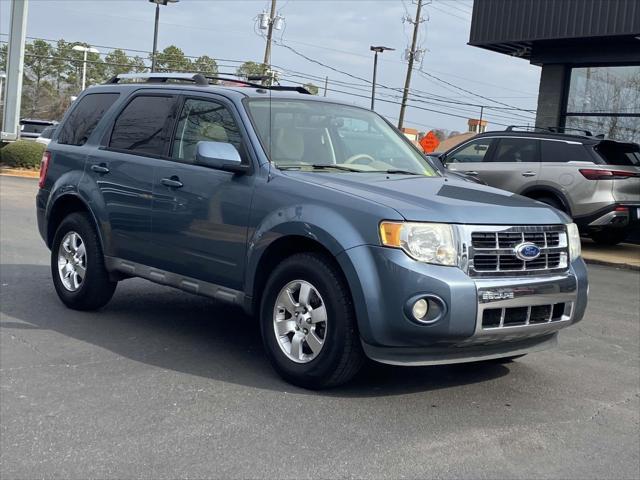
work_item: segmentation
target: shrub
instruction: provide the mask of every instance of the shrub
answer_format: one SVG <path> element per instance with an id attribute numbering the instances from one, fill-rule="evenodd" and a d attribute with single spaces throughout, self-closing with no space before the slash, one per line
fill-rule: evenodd
<path id="1" fill-rule="evenodd" d="M 42 156 L 45 149 L 45 145 L 31 141 L 18 140 L 5 146 L 0 149 L 0 163 L 10 167 L 17 167 L 37 169 L 39 168 Z"/>

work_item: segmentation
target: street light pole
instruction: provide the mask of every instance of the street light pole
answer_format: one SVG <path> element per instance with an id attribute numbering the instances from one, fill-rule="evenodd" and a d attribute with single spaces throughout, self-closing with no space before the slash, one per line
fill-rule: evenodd
<path id="1" fill-rule="evenodd" d="M 374 52 L 374 62 L 372 83 L 371 102 L 371 110 L 374 110 L 375 98 L 375 92 L 377 75 L 377 71 L 378 53 L 381 53 L 385 51 L 392 51 L 396 49 L 382 46 L 370 46 L 370 50 Z"/>
<path id="2" fill-rule="evenodd" d="M 160 4 L 165 6 L 169 3 L 176 3 L 180 0 L 149 0 L 149 2 L 156 4 L 155 14 L 154 33 L 153 43 L 151 71 L 152 73 L 155 72 L 156 66 L 157 45 L 158 31 L 159 26 Z"/>
<path id="3" fill-rule="evenodd" d="M 84 91 L 86 86 L 86 77 L 87 61 L 87 57 L 88 53 L 99 53 L 99 51 L 92 47 L 86 47 L 79 45 L 75 45 L 71 50 L 79 51 L 83 51 L 83 62 L 82 81 L 81 90 Z"/>
<path id="4" fill-rule="evenodd" d="M 155 72 L 156 54 L 157 50 L 157 46 L 158 28 L 159 24 L 160 4 L 156 3 L 155 13 L 154 34 L 153 43 L 152 56 L 151 73 Z"/>

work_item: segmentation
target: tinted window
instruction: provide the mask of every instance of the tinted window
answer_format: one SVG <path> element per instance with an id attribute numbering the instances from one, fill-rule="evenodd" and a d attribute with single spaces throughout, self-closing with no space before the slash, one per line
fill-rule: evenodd
<path id="1" fill-rule="evenodd" d="M 40 135 L 40 138 L 51 139 L 55 131 L 55 128 L 57 127 L 52 126 L 48 126 L 50 127 L 45 128 Z"/>
<path id="2" fill-rule="evenodd" d="M 526 162 L 539 162 L 538 151 L 538 140 L 519 138 L 502 138 L 499 143 L 493 162 L 515 162 L 519 163 Z"/>
<path id="3" fill-rule="evenodd" d="M 607 141 L 604 141 L 595 147 L 596 150 L 605 161 L 607 164 L 612 165 L 640 166 L 640 145 L 631 143 L 623 143 Z"/>
<path id="4" fill-rule="evenodd" d="M 469 143 L 465 146 L 451 154 L 447 155 L 446 160 L 447 163 L 466 163 L 483 162 L 494 140 L 492 139 L 478 139 L 480 140 L 475 140 Z"/>
<path id="5" fill-rule="evenodd" d="M 196 146 L 199 141 L 210 141 L 230 143 L 241 153 L 241 136 L 237 125 L 230 112 L 222 105 L 215 102 L 193 99 L 186 99 L 179 118 L 172 149 L 172 157 L 189 163 L 195 162 Z"/>
<path id="6" fill-rule="evenodd" d="M 47 124 L 25 122 L 21 124 L 21 131 L 27 133 L 40 133 L 44 131 L 48 126 Z"/>
<path id="7" fill-rule="evenodd" d="M 593 161 L 585 149 L 581 144 L 569 144 L 565 142 L 557 141 L 549 141 L 541 140 L 541 162 L 559 162 L 582 161 Z"/>
<path id="8" fill-rule="evenodd" d="M 116 121 L 111 135 L 110 148 L 129 151 L 142 154 L 165 155 L 168 138 L 168 128 L 171 122 L 175 101 L 175 97 L 157 96 L 138 96 L 131 101 L 120 114 Z"/>
<path id="9" fill-rule="evenodd" d="M 58 143 L 73 145 L 83 145 L 89 137 L 105 113 L 115 102 L 120 95 L 117 93 L 98 93 L 87 95 L 81 98 L 78 104 L 74 106 L 69 116 L 61 127 Z"/>

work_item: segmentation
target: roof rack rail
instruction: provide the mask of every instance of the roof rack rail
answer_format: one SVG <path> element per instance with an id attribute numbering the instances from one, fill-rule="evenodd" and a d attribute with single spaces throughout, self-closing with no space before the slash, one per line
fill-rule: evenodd
<path id="1" fill-rule="evenodd" d="M 506 128 L 505 131 L 515 131 L 515 129 L 521 129 L 533 131 L 538 131 L 554 133 L 563 134 L 569 132 L 579 132 L 585 136 L 593 136 L 592 132 L 583 129 L 579 129 L 566 127 L 545 127 L 525 126 L 511 125 Z"/>
<path id="2" fill-rule="evenodd" d="M 247 81 L 242 79 L 217 76 L 205 76 L 205 78 L 209 80 L 231 82 L 236 83 L 255 88 L 267 90 L 280 91 L 294 91 L 303 94 L 310 94 L 310 92 L 305 88 L 301 86 L 292 86 L 270 85 L 264 85 L 256 82 L 272 78 L 267 76 L 249 76 Z"/>
<path id="3" fill-rule="evenodd" d="M 135 73 L 133 74 L 118 74 L 107 81 L 106 84 L 116 84 L 123 80 L 133 80 L 146 79 L 146 83 L 165 83 L 169 80 L 176 80 L 189 81 L 199 85 L 210 85 L 206 77 L 198 73 Z"/>
<path id="4" fill-rule="evenodd" d="M 574 128 L 564 127 L 549 127 L 549 130 L 555 133 L 565 133 L 568 131 L 581 132 L 583 135 L 588 136 L 593 136 L 592 132 L 587 130 Z"/>
<path id="5" fill-rule="evenodd" d="M 209 86 L 211 81 L 231 82 L 254 88 L 267 90 L 280 91 L 294 91 L 303 94 L 311 94 L 306 88 L 299 86 L 263 85 L 250 80 L 263 80 L 270 77 L 256 76 L 251 76 L 248 81 L 236 78 L 232 76 L 213 76 L 203 75 L 199 73 L 136 73 L 132 74 L 120 74 L 115 76 L 108 80 L 105 84 L 116 84 L 123 80 L 146 80 L 146 83 L 165 83 L 169 80 L 180 80 L 194 83 L 201 86 Z"/>
<path id="6" fill-rule="evenodd" d="M 515 129 L 519 129 L 537 131 L 545 131 L 547 132 L 551 130 L 548 128 L 542 127 L 538 127 L 527 125 L 526 126 L 520 125 L 510 125 L 504 130 L 507 131 L 515 131 Z"/>

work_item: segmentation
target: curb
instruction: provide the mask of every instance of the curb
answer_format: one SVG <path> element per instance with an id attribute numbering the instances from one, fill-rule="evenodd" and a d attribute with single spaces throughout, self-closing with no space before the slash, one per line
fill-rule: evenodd
<path id="1" fill-rule="evenodd" d="M 596 265 L 607 266 L 622 269 L 636 271 L 640 271 L 640 265 L 635 265 L 623 263 L 619 263 L 603 260 L 583 257 L 583 260 L 588 264 L 592 264 Z"/>
<path id="2" fill-rule="evenodd" d="M 24 178 L 36 180 L 39 179 L 39 172 L 30 173 L 22 172 L 12 172 L 2 171 L 1 173 L 0 171 L 0 176 L 10 177 L 15 178 Z"/>

